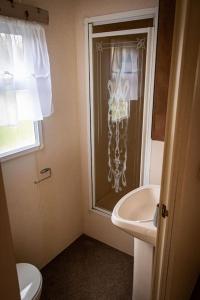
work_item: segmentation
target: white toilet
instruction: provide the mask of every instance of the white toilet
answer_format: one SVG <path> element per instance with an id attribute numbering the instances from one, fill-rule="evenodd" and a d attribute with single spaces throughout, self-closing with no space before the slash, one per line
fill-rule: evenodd
<path id="1" fill-rule="evenodd" d="M 17 272 L 20 290 L 21 300 L 39 300 L 41 295 L 42 287 L 42 276 L 39 270 L 34 266 L 30 264 L 26 263 L 19 263 L 15 266 L 17 267 Z"/>

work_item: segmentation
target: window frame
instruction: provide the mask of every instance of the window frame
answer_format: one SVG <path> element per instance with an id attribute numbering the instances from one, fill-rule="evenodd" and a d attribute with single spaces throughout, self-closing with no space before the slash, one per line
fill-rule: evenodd
<path id="1" fill-rule="evenodd" d="M 36 141 L 35 144 L 30 145 L 26 146 L 13 150 L 9 151 L 4 154 L 0 154 L 0 162 L 8 161 L 8 160 L 23 156 L 36 151 L 41 150 L 44 146 L 43 142 L 42 127 L 42 121 L 35 121 L 33 122 L 34 126 L 34 130 L 35 136 Z"/>

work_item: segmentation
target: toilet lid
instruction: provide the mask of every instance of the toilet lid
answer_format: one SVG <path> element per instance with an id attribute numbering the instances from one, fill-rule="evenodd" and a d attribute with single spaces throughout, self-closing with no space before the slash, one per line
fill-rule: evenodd
<path id="1" fill-rule="evenodd" d="M 26 263 L 20 263 L 16 265 L 17 269 L 18 278 L 20 290 L 21 299 L 24 300 L 30 300 L 34 298 L 41 288 L 42 282 L 42 277 L 40 271 L 34 266 L 30 264 Z"/>

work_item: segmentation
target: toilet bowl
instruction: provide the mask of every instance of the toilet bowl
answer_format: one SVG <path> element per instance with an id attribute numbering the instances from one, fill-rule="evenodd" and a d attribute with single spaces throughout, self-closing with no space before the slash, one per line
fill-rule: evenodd
<path id="1" fill-rule="evenodd" d="M 42 276 L 39 270 L 34 266 L 30 264 L 26 263 L 19 263 L 16 265 L 18 278 L 21 300 L 39 300 L 41 295 L 42 287 Z"/>

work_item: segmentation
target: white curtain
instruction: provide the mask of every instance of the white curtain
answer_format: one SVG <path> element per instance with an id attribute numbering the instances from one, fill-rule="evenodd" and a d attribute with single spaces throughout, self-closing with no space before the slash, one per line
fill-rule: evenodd
<path id="1" fill-rule="evenodd" d="M 112 47 L 111 60 L 111 73 L 112 78 L 111 80 L 115 88 L 115 95 L 118 99 L 123 101 L 138 100 L 138 48 L 131 46 Z"/>
<path id="2" fill-rule="evenodd" d="M 38 121 L 52 114 L 52 100 L 51 83 L 49 59 L 44 29 L 38 24 L 22 21 L 4 17 L 0 17 L 0 126 L 16 125 L 19 121 L 27 120 Z"/>

